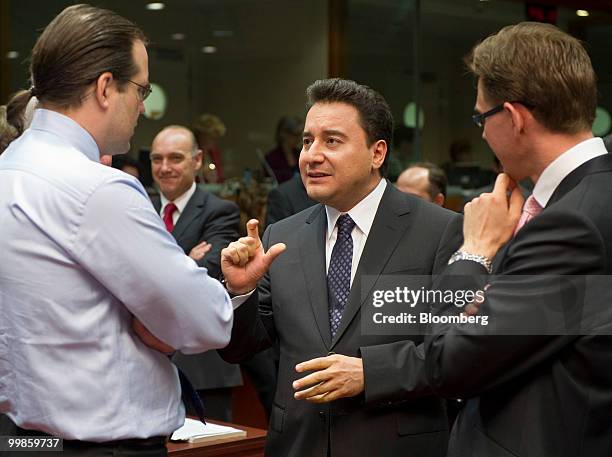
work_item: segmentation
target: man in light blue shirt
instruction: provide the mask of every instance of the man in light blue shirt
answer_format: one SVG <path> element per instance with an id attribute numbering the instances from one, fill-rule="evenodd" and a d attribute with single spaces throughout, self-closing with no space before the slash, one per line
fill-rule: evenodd
<path id="1" fill-rule="evenodd" d="M 145 37 L 135 25 L 114 13 L 85 5 L 68 7 L 48 25 L 33 49 L 31 69 L 32 89 L 11 100 L 7 112 L 18 112 L 34 94 L 41 101 L 30 128 L 12 142 L 0 158 L 0 250 L 4 256 L 0 268 L 0 412 L 8 415 L 23 433 L 49 434 L 66 439 L 62 456 L 121 454 L 122 450 L 156 456 L 166 454 L 163 438 L 183 424 L 184 412 L 176 369 L 165 355 L 145 346 L 132 328 L 139 321 L 158 339 L 187 354 L 226 346 L 232 326 L 232 307 L 224 288 L 184 253 L 164 227 L 137 179 L 99 163 L 100 155 L 126 153 L 139 116 L 144 110 L 143 101 L 150 92 Z M 7 117 L 20 131 L 19 116 Z"/>

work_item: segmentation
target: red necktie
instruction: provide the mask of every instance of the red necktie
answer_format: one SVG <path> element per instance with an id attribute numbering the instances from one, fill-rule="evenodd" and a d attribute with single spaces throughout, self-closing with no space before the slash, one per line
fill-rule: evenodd
<path id="1" fill-rule="evenodd" d="M 523 207 L 522 213 L 515 229 L 514 234 L 515 234 L 528 222 L 540 213 L 543 209 L 534 197 L 531 194 L 526 200 Z"/>
<path id="2" fill-rule="evenodd" d="M 174 203 L 170 202 L 164 207 L 163 216 L 163 220 L 165 224 L 166 228 L 169 232 L 172 232 L 174 227 L 173 217 L 172 217 L 174 212 L 178 209 L 176 205 Z"/>

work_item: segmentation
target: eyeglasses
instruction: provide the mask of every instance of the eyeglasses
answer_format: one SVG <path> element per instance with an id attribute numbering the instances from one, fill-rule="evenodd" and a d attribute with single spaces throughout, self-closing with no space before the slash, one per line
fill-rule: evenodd
<path id="1" fill-rule="evenodd" d="M 491 116 L 497 113 L 503 111 L 505 102 L 496 106 L 490 110 L 480 114 L 476 114 L 472 115 L 472 120 L 478 127 L 483 128 L 486 118 Z M 508 103 L 515 104 L 519 103 L 531 110 L 536 106 L 531 103 L 515 100 L 507 102 Z"/>
<path id="2" fill-rule="evenodd" d="M 148 85 L 144 86 L 134 81 L 128 79 L 128 82 L 132 83 L 138 87 L 138 95 L 141 102 L 144 102 L 152 92 L 152 89 L 151 84 L 146 84 Z"/>
<path id="3" fill-rule="evenodd" d="M 490 110 L 483 113 L 477 114 L 472 115 L 472 120 L 478 127 L 483 128 L 486 118 L 491 116 L 497 113 L 503 111 L 505 102 L 496 106 Z"/>

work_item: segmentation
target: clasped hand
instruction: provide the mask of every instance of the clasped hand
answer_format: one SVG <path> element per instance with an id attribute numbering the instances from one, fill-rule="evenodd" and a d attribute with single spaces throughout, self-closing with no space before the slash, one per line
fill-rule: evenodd
<path id="1" fill-rule="evenodd" d="M 304 399 L 313 403 L 326 403 L 342 398 L 355 396 L 364 391 L 364 376 L 362 359 L 338 354 L 334 354 L 324 357 L 317 358 L 297 364 L 295 368 L 298 373 L 312 371 L 314 372 L 292 383 L 295 391 L 294 398 L 300 400 Z"/>
<path id="2" fill-rule="evenodd" d="M 203 241 L 192 248 L 189 253 L 189 257 L 196 261 L 199 261 L 204 258 L 207 253 L 212 249 L 212 244 Z"/>
<path id="3" fill-rule="evenodd" d="M 460 250 L 473 254 L 483 255 L 491 260 L 500 248 L 512 237 L 521 214 L 524 199 L 516 183 L 506 173 L 501 173 L 497 178 L 492 192 L 482 194 L 465 205 L 463 230 L 464 238 L 464 243 Z"/>

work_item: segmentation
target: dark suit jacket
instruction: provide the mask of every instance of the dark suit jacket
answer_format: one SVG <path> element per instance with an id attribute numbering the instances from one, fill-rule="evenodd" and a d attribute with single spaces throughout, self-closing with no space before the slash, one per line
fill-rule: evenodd
<path id="1" fill-rule="evenodd" d="M 544 275 L 610 275 L 612 271 L 612 205 L 609 197 L 612 193 L 612 156 L 608 154 L 585 163 L 565 178 L 555 191 L 543 212 L 523 227 L 496 257 L 496 276 L 489 278 L 490 286 L 479 312 L 500 328 L 521 330 L 529 326 L 536 331 L 518 336 L 511 331 L 502 336 L 497 332 L 484 332 L 482 327 L 465 325 L 441 325 L 434 327 L 432 336 L 426 338 L 428 376 L 433 387 L 443 396 L 470 398 L 452 430 L 449 456 L 492 457 L 606 457 L 612 455 L 612 328 L 610 293 L 603 289 L 594 294 L 595 300 L 584 300 L 584 293 L 593 294 L 589 290 L 540 287 L 532 293 L 524 287 L 517 287 L 517 280 L 548 281 Z M 459 275 L 481 275 L 486 272 L 475 262 L 461 261 L 449 266 L 439 287 L 452 289 L 468 283 L 471 279 Z M 546 335 L 537 334 L 554 315 L 550 310 L 556 311 L 578 330 Z M 455 307 L 451 305 L 437 309 L 442 314 L 457 314 Z M 576 309 L 586 314 L 575 314 Z"/>
<path id="2" fill-rule="evenodd" d="M 279 242 L 285 242 L 288 248 L 271 266 L 255 294 L 235 311 L 232 339 L 228 348 L 219 351 L 226 360 L 237 361 L 278 341 L 280 349 L 280 362 L 277 388 L 270 421 L 266 455 L 272 457 L 325 456 L 329 445 L 332 457 L 445 456 L 448 429 L 443 401 L 431 396 L 423 371 L 424 363 L 420 337 L 371 335 L 362 333 L 360 320 L 362 276 L 392 274 L 429 275 L 444 265 L 459 243 L 461 220 L 459 215 L 401 192 L 388 183 L 377 212 L 357 269 L 346 308 L 336 338 L 332 340 L 329 326 L 325 255 L 326 213 L 323 205 L 318 204 L 268 227 L 263 240 L 266 247 Z M 326 355 L 330 352 L 363 358 L 366 391 L 358 396 L 320 405 L 294 400 L 292 382 L 301 377 L 294 370 L 296 363 Z"/>
<path id="3" fill-rule="evenodd" d="M 267 203 L 266 226 L 288 217 L 316 204 L 317 202 L 309 198 L 300 176 L 296 174 L 288 181 L 283 183 L 269 193 Z"/>
<path id="4" fill-rule="evenodd" d="M 207 268 L 209 276 L 219 279 L 221 274 L 220 263 L 220 251 L 237 238 L 240 218 L 238 207 L 233 203 L 219 198 L 197 187 L 195 192 L 185 207 L 174 228 L 172 234 L 187 255 L 196 244 L 205 241 L 212 244 L 212 249 L 197 263 L 203 267 Z M 239 366 L 225 362 L 220 358 L 217 352 L 213 350 L 201 354 L 193 355 L 176 354 L 173 360 L 187 375 L 196 389 L 208 389 L 241 385 L 242 381 Z M 161 212 L 161 202 L 159 197 L 152 200 L 154 206 L 157 212 Z"/>

